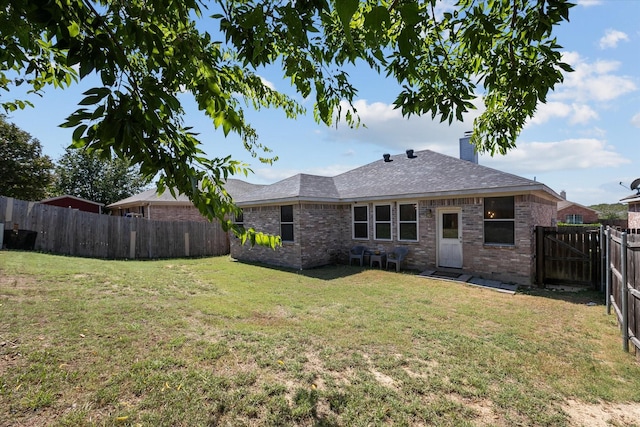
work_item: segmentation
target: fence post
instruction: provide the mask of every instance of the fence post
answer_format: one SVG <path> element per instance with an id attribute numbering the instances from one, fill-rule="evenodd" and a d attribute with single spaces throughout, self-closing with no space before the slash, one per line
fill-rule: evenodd
<path id="1" fill-rule="evenodd" d="M 611 313 L 611 280 L 612 276 L 611 267 L 611 228 L 607 226 L 606 235 L 606 248 L 605 252 L 606 274 L 606 304 L 607 314 L 610 315 Z"/>
<path id="2" fill-rule="evenodd" d="M 600 284 L 599 289 L 601 293 L 604 290 L 605 282 L 605 226 L 601 224 L 600 229 L 599 241 L 600 261 Z"/>
<path id="3" fill-rule="evenodd" d="M 2 250 L 3 246 L 4 228 L 4 223 L 0 223 L 0 250 Z"/>
<path id="4" fill-rule="evenodd" d="M 189 234 L 188 232 L 184 234 L 184 243 L 185 249 L 184 247 L 185 256 L 188 257 L 190 256 L 190 249 Z"/>
<path id="5" fill-rule="evenodd" d="M 621 250 L 621 274 L 622 278 L 621 291 L 621 299 L 622 325 L 623 347 L 624 351 L 629 352 L 629 342 L 628 319 L 628 300 L 627 277 L 627 232 L 622 233 Z"/>
<path id="6" fill-rule="evenodd" d="M 135 259 L 136 249 L 136 231 L 131 231 L 130 236 L 130 253 L 129 255 L 130 259 Z"/>
<path id="7" fill-rule="evenodd" d="M 544 254 L 544 228 L 541 226 L 536 226 L 535 230 L 536 238 L 536 281 L 538 287 L 544 287 L 544 269 L 545 265 Z"/>

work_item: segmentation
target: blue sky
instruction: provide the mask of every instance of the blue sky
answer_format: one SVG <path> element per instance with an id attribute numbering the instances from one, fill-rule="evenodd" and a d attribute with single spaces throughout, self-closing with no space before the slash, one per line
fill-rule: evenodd
<path id="1" fill-rule="evenodd" d="M 632 193 L 627 186 L 640 175 L 640 0 L 577 0 L 578 5 L 570 10 L 570 22 L 558 27 L 556 34 L 567 61 L 576 71 L 566 75 L 564 83 L 558 86 L 521 133 L 516 148 L 504 156 L 480 156 L 480 164 L 542 182 L 557 192 L 565 190 L 569 200 L 582 204 L 613 203 Z M 367 127 L 354 130 L 343 124 L 330 128 L 313 122 L 312 105 L 307 105 L 308 116 L 289 121 L 281 111 L 250 112 L 247 116 L 260 135 L 260 142 L 272 149 L 280 159 L 271 166 L 261 164 L 247 154 L 236 137 L 225 138 L 205 116 L 188 103 L 186 123 L 199 132 L 206 152 L 211 156 L 231 156 L 250 164 L 254 172 L 247 180 L 256 183 L 271 183 L 298 173 L 332 176 L 381 158 L 383 153 L 397 154 L 409 149 L 430 149 L 447 155 L 458 156 L 458 139 L 471 128 L 473 119 L 478 113 L 469 113 L 463 123 L 442 124 L 427 117 L 404 118 L 391 105 L 395 95 L 396 84 L 368 70 L 356 68 L 350 73 L 360 90 L 356 105 L 361 118 Z M 41 98 L 32 98 L 36 108 L 10 113 L 9 120 L 41 141 L 45 153 L 57 160 L 71 140 L 71 130 L 57 127 L 75 108 L 86 87 L 78 86 L 64 91 L 51 89 Z M 280 69 L 261 70 L 260 75 L 277 89 L 289 92 Z"/>

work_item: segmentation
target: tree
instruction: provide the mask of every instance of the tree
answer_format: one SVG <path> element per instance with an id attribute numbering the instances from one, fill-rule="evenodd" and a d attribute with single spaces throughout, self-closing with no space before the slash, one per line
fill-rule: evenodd
<path id="1" fill-rule="evenodd" d="M 55 195 L 68 194 L 108 205 L 115 202 L 138 193 L 149 184 L 149 180 L 141 175 L 135 166 L 131 166 L 128 160 L 119 158 L 105 159 L 85 150 L 75 150 L 67 148 L 64 155 L 58 160 L 55 170 L 55 179 L 52 187 Z"/>
<path id="2" fill-rule="evenodd" d="M 89 76 L 97 76 L 101 84 L 89 90 L 63 126 L 74 128 L 74 147 L 113 153 L 140 165 L 141 172 L 150 177 L 160 172 L 159 187 L 175 189 L 189 196 L 202 213 L 232 228 L 228 216 L 235 208 L 223 185 L 229 175 L 249 172 L 247 166 L 230 158 L 204 158 L 198 138 L 185 123 L 178 93 L 192 94 L 199 106 L 224 133 L 236 132 L 252 156 L 270 152 L 258 142 L 256 132 L 244 118 L 244 108 L 281 108 L 292 119 L 305 110 L 289 96 L 266 87 L 257 74 L 261 67 L 280 66 L 298 94 L 315 99 L 314 114 L 317 120 L 330 125 L 336 116 L 354 127 L 359 121 L 352 102 L 358 94 L 347 73 L 348 66 L 367 66 L 396 80 L 402 86 L 394 104 L 406 115 L 428 113 L 445 121 L 460 120 L 477 96 L 483 97 L 485 110 L 475 122 L 472 141 L 480 151 L 504 153 L 513 146 L 522 126 L 570 67 L 561 62 L 560 48 L 553 35 L 554 26 L 569 18 L 569 0 L 459 0 L 452 9 L 441 13 L 439 0 L 253 0 L 181 1 L 151 0 L 24 0 L 20 2 L 0 0 L 0 86 L 4 89 L 26 83 L 36 94 L 48 85 L 64 87 Z M 277 239 L 250 231 L 236 230 L 245 239 L 273 245 Z M 23 108 L 29 103 L 18 99 L 1 103 L 7 109 Z M 352 106 L 347 112 L 340 109 L 342 99 Z"/>
<path id="3" fill-rule="evenodd" d="M 42 154 L 42 145 L 37 139 L 32 139 L 31 135 L 5 120 L 4 116 L 0 115 L 0 195 L 17 198 L 22 200 L 35 201 L 41 200 L 47 197 L 47 188 L 52 180 L 53 163 L 49 157 Z"/>

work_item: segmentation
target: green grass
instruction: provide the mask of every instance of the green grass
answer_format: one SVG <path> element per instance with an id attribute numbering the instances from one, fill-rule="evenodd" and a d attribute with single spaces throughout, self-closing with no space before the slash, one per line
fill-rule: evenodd
<path id="1" fill-rule="evenodd" d="M 35 253 L 1 251 L 0 256 L 0 426 L 21 425 L 83 426 L 88 425 L 175 426 L 234 425 L 261 426 L 284 425 L 331 426 L 381 425 L 496 426 L 568 426 L 571 422 L 563 408 L 568 399 L 586 403 L 640 402 L 640 366 L 632 356 L 623 352 L 614 316 L 607 316 L 603 305 L 587 306 L 588 301 L 602 302 L 601 294 L 564 294 L 540 291 L 510 295 L 460 284 L 358 267 L 338 266 L 299 272 L 233 262 L 226 257 L 153 261 L 108 261 L 72 258 Z"/>

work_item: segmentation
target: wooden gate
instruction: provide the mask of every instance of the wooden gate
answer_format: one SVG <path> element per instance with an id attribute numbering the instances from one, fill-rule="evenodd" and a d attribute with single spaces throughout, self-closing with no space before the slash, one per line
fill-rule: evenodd
<path id="1" fill-rule="evenodd" d="M 599 289 L 601 274 L 600 228 L 574 227 L 536 227 L 536 282 L 539 287 L 549 284 L 589 287 Z"/>

